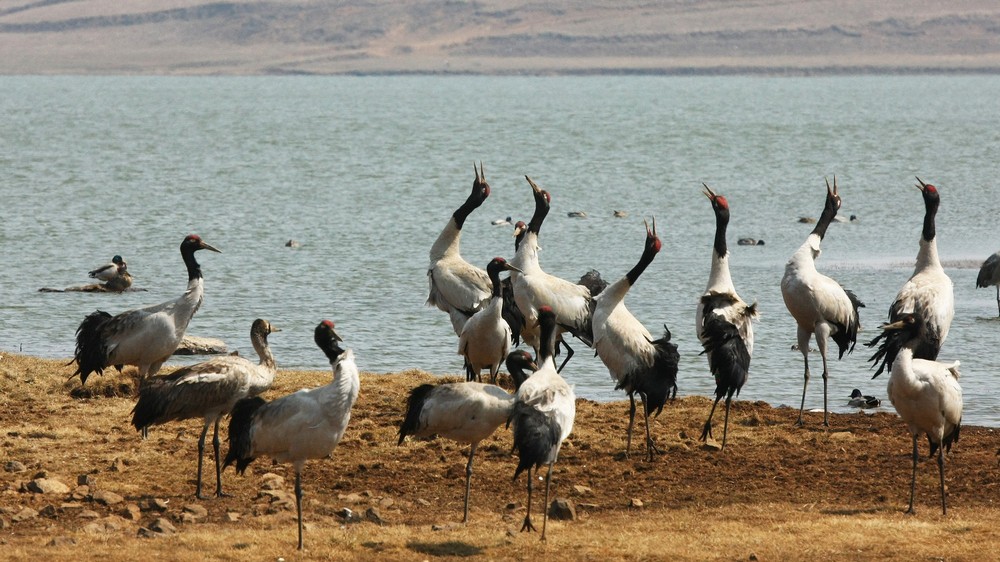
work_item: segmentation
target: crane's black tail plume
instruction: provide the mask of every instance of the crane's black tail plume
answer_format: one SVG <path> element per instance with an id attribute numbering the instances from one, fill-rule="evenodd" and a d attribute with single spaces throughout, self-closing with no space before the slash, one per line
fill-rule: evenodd
<path id="1" fill-rule="evenodd" d="M 139 390 L 139 397 L 132 411 L 132 425 L 139 431 L 166 420 L 160 419 L 165 415 L 169 399 L 170 380 L 177 379 L 175 372 L 168 376 L 158 377 L 151 377 L 141 383 Z"/>
<path id="2" fill-rule="evenodd" d="M 866 343 L 866 347 L 878 347 L 868 361 L 872 362 L 872 368 L 878 368 L 872 378 L 876 378 L 887 369 L 891 370 L 893 363 L 905 344 L 912 336 L 909 331 L 896 327 L 897 323 L 882 325 L 882 333 Z"/>
<path id="3" fill-rule="evenodd" d="M 835 324 L 837 328 L 836 332 L 830 336 L 838 344 L 839 354 L 838 358 L 842 359 L 845 352 L 852 352 L 856 343 L 857 337 L 857 333 L 860 328 L 860 324 L 859 309 L 866 306 L 852 291 L 845 289 L 845 292 L 852 304 L 853 312 L 851 320 L 847 325 Z"/>
<path id="4" fill-rule="evenodd" d="M 740 390 L 747 380 L 750 361 L 750 354 L 736 326 L 717 315 L 710 316 L 704 326 L 703 335 L 707 338 L 703 345 L 704 349 L 701 354 L 709 353 L 711 360 L 712 371 L 716 381 L 716 398 L 731 397 L 734 393 L 738 394 Z"/>
<path id="5" fill-rule="evenodd" d="M 628 374 L 622 378 L 616 386 L 616 390 L 620 389 L 633 392 L 637 392 L 645 396 L 645 416 L 652 414 L 655 418 L 660 414 L 668 398 L 675 396 L 677 387 L 676 380 L 680 355 L 677 346 L 670 341 L 672 336 L 670 330 L 664 325 L 665 332 L 662 338 L 649 342 L 655 347 L 653 364 L 645 369 Z"/>
<path id="6" fill-rule="evenodd" d="M 525 319 L 523 314 L 515 303 L 512 282 L 508 276 L 501 281 L 501 294 L 503 299 L 502 316 L 509 326 L 511 330 L 511 342 L 513 347 L 517 347 L 520 343 L 520 335 L 525 323 Z"/>
<path id="7" fill-rule="evenodd" d="M 512 414 L 514 448 L 518 451 L 519 461 L 513 480 L 517 479 L 521 472 L 532 467 L 538 468 L 548 462 L 554 448 L 558 445 L 561 432 L 559 425 L 550 417 L 528 405 L 517 403 Z"/>
<path id="8" fill-rule="evenodd" d="M 420 424 L 420 414 L 428 397 L 434 389 L 436 385 L 428 384 L 422 384 L 412 390 L 407 402 L 407 410 L 398 432 L 399 437 L 397 445 L 401 445 L 407 435 L 413 435 L 419 430 Z"/>
<path id="9" fill-rule="evenodd" d="M 107 365 L 107 349 L 102 340 L 101 328 L 112 317 L 109 313 L 97 310 L 84 318 L 76 331 L 76 346 L 73 360 L 69 364 L 76 362 L 78 366 L 76 370 L 69 378 L 79 375 L 83 385 L 91 373 L 103 374 L 103 370 Z"/>
<path id="10" fill-rule="evenodd" d="M 236 473 L 243 474 L 254 458 L 252 454 L 252 431 L 255 415 L 259 409 L 268 403 L 262 398 L 254 397 L 240 400 L 235 405 L 232 411 L 228 434 L 230 448 L 226 456 L 223 467 L 225 468 L 236 462 Z"/>

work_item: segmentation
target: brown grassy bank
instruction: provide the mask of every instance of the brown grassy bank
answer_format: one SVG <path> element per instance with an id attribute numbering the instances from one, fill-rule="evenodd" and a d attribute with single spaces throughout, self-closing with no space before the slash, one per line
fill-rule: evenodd
<path id="1" fill-rule="evenodd" d="M 330 460 L 310 461 L 304 473 L 306 552 L 295 552 L 294 511 L 262 494 L 263 473 L 284 476 L 283 490 L 292 491 L 291 467 L 258 460 L 242 478 L 227 470 L 222 479 L 231 497 L 200 501 L 193 497 L 198 420 L 157 427 L 144 442 L 128 424 L 132 398 L 73 398 L 78 381 L 65 382 L 71 370 L 60 362 L 4 354 L 0 362 L 0 467 L 17 460 L 25 471 L 0 471 L 0 559 L 101 559 L 238 560 L 311 559 L 370 560 L 521 559 L 576 560 L 827 559 L 982 560 L 994 557 L 1000 544 L 995 430 L 966 427 L 947 464 L 949 514 L 943 518 L 938 503 L 936 464 L 923 460 L 917 481 L 917 516 L 903 515 L 908 496 L 910 441 L 902 424 L 892 413 L 832 415 L 830 430 L 822 429 L 820 414 L 811 414 L 804 430 L 793 427 L 797 411 L 742 401 L 735 406 L 726 453 L 705 448 L 696 440 L 710 404 L 707 398 L 688 397 L 669 404 L 652 428 L 664 454 L 649 464 L 640 455 L 622 456 L 628 404 L 579 401 L 576 425 L 555 469 L 554 494 L 575 501 L 578 520 L 550 522 L 548 545 L 539 543 L 537 534 L 518 534 L 525 500 L 525 479 L 511 483 L 510 432 L 502 431 L 480 447 L 473 484 L 471 524 L 460 526 L 466 448 L 444 440 L 394 443 L 407 390 L 434 377 L 421 372 L 362 376 L 362 391 L 345 438 Z M 281 371 L 269 398 L 328 380 L 329 372 Z M 40 472 L 69 486 L 71 492 L 43 494 L 20 490 Z M 140 539 L 138 530 L 160 516 L 174 522 L 176 535 Z M 369 521 L 345 524 L 337 512 L 346 506 L 360 515 L 373 506 L 385 522 L 381 526 Z M 125 374 L 94 377 L 87 387 L 127 390 L 131 368 Z M 104 506 L 97 491 L 119 494 L 123 501 Z M 75 489 L 80 474 L 94 477 L 91 489 Z M 211 490 L 215 479 L 209 468 L 205 483 Z M 155 498 L 166 510 L 147 509 Z"/>

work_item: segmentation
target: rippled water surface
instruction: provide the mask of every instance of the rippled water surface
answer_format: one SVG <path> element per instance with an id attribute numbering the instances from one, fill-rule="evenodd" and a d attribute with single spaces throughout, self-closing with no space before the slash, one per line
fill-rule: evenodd
<path id="1" fill-rule="evenodd" d="M 533 207 L 525 173 L 553 194 L 552 210 L 541 237 L 543 268 L 571 280 L 592 267 L 617 280 L 637 261 L 644 240 L 643 218 L 655 216 L 664 248 L 627 298 L 628 306 L 654 333 L 666 322 L 681 350 L 680 393 L 710 395 L 715 389 L 693 332 L 695 303 L 707 280 L 714 221 L 701 181 L 730 198 L 733 279 L 745 300 L 759 300 L 761 312 L 750 378 L 740 398 L 797 406 L 802 386 L 800 353 L 791 350 L 796 329 L 781 300 L 779 284 L 785 262 L 813 227 L 797 219 L 818 216 L 824 197 L 824 177 L 837 177 L 843 199 L 842 215 L 859 221 L 831 226 L 818 266 L 864 299 L 862 340 L 873 338 L 896 291 L 911 273 L 924 208 L 913 176 L 938 185 L 943 201 L 938 218 L 939 251 L 955 284 L 956 316 L 940 359 L 961 359 L 966 423 L 1000 426 L 1000 402 L 995 385 L 1000 326 L 994 289 L 974 289 L 979 262 L 1000 247 L 996 156 L 1000 153 L 1000 77 L 879 77 L 818 78 L 532 77 L 263 77 L 245 78 L 75 77 L 0 77 L 0 237 L 5 257 L 0 273 L 0 349 L 62 359 L 71 356 L 77 323 L 97 307 L 114 313 L 175 298 L 184 290 L 186 277 L 177 246 L 193 231 L 225 253 L 198 253 L 206 279 L 206 298 L 188 333 L 219 338 L 251 356 L 248 334 L 252 319 L 263 316 L 285 330 L 270 338 L 279 366 L 327 369 L 326 360 L 312 342 L 312 329 L 321 318 L 333 318 L 365 371 L 387 372 L 415 367 L 444 375 L 462 371 L 455 337 L 444 313 L 424 306 L 429 246 L 471 188 L 473 162 L 483 161 L 493 195 L 467 222 L 462 241 L 463 256 L 484 267 L 491 257 L 514 253 L 510 227 L 490 225 L 498 217 L 528 218 Z M 865 347 L 831 364 L 830 395 L 834 411 L 845 411 L 851 388 L 884 397 L 885 378 L 871 382 Z M 85 284 L 86 271 L 122 254 L 142 291 L 125 294 L 39 293 L 38 288 Z M 621 399 L 602 364 L 577 342 L 577 354 L 564 373 L 582 396 L 600 400 Z M 822 408 L 822 382 L 817 375 L 811 382 L 806 406 Z M 765 246 L 736 246 L 738 237 L 765 239 Z M 567 218 L 568 211 L 586 211 L 587 219 Z M 289 238 L 302 242 L 297 250 L 284 247 Z M 612 218 L 612 210 L 626 210 L 628 218 Z"/>

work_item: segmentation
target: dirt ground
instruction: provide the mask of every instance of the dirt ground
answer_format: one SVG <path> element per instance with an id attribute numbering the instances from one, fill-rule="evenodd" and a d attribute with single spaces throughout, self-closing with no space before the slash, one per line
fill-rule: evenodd
<path id="1" fill-rule="evenodd" d="M 927 460 L 927 442 L 922 438 L 915 516 L 905 515 L 910 483 L 910 437 L 890 406 L 874 414 L 831 415 L 831 428 L 822 427 L 822 413 L 808 414 L 805 428 L 794 427 L 797 411 L 761 403 L 735 402 L 725 452 L 697 441 L 711 404 L 707 397 L 687 397 L 668 404 L 651 429 L 663 453 L 648 463 L 641 451 L 624 456 L 627 404 L 578 400 L 576 423 L 553 473 L 553 496 L 573 501 L 576 520 L 550 522 L 548 543 L 520 530 L 526 498 L 524 474 L 514 483 L 510 432 L 501 428 L 476 454 L 470 525 L 460 525 L 467 447 L 442 439 L 395 444 L 406 395 L 417 384 L 442 378 L 415 371 L 393 374 L 363 374 L 361 393 L 344 439 L 330 458 L 308 462 L 303 477 L 306 551 L 297 553 L 291 467 L 259 458 L 241 478 L 230 469 L 222 475 L 229 497 L 198 500 L 193 496 L 200 419 L 155 427 L 144 442 L 130 426 L 132 372 L 92 377 L 83 394 L 64 363 L 6 354 L 0 360 L 0 525 L 0 559 L 120 559 L 155 558 L 175 560 L 343 559 L 356 560 L 521 559 L 579 560 L 716 559 L 743 560 L 830 559 L 982 560 L 996 557 L 1000 543 L 997 450 L 1000 441 L 994 429 L 965 426 L 946 463 L 948 515 L 941 515 L 937 465 Z M 281 371 L 267 398 L 327 382 L 330 372 Z M 61 481 L 69 489 L 38 493 L 30 490 L 35 477 Z M 211 491 L 216 484 L 208 445 L 204 485 Z M 147 532 L 159 518 L 172 523 L 175 533 Z M 540 501 L 535 503 L 535 524 L 541 524 Z M 358 520 L 344 520 L 343 508 L 349 508 Z M 722 416 L 717 412 L 716 437 L 721 437 Z M 642 426 L 637 423 L 635 443 L 641 443 Z"/>

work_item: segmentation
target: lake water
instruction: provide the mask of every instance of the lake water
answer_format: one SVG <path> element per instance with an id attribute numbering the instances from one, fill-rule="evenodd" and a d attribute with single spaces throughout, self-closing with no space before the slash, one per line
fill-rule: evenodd
<path id="1" fill-rule="evenodd" d="M 824 178 L 836 175 L 843 199 L 842 216 L 858 215 L 859 222 L 831 226 L 818 266 L 865 300 L 860 341 L 873 338 L 897 290 L 912 272 L 924 207 L 913 176 L 938 185 L 943 199 L 937 222 L 940 253 L 955 284 L 956 316 L 940 359 L 961 359 L 966 423 L 1000 427 L 1000 399 L 994 386 L 1000 330 L 994 288 L 975 290 L 978 264 L 999 248 L 997 158 L 1000 153 L 1000 76 L 766 78 L 762 77 L 0 77 L 0 238 L 6 259 L 0 271 L 0 350 L 57 358 L 71 357 L 76 326 L 95 307 L 114 313 L 175 298 L 187 283 L 178 247 L 185 234 L 196 233 L 225 253 L 198 253 L 206 279 L 206 299 L 188 334 L 220 338 L 251 357 L 248 333 L 253 318 L 265 317 L 284 330 L 270 338 L 279 367 L 327 369 L 327 361 L 311 340 L 317 321 L 331 317 L 365 371 L 386 372 L 415 368 L 441 374 L 461 373 L 456 339 L 444 314 L 426 306 L 428 249 L 471 187 L 473 162 L 483 161 L 493 195 L 467 222 L 461 245 L 464 257 L 484 267 L 492 256 L 513 254 L 511 229 L 489 224 L 509 215 L 526 220 L 533 209 L 527 173 L 554 197 L 542 238 L 542 267 L 569 280 L 594 267 L 614 281 L 638 260 L 644 239 L 643 218 L 655 216 L 664 248 L 627 298 L 628 306 L 655 334 L 667 323 L 683 356 L 678 379 L 681 395 L 713 395 L 714 385 L 694 334 L 695 305 L 708 277 L 714 218 L 700 182 L 729 197 L 732 276 L 743 299 L 761 303 L 750 379 L 739 398 L 797 407 L 802 389 L 802 356 L 792 349 L 796 329 L 778 289 L 785 262 L 812 229 L 797 218 L 818 216 L 825 198 Z M 844 411 L 852 387 L 884 398 L 886 377 L 871 382 L 867 347 L 831 364 L 830 401 L 834 411 Z M 86 284 L 86 271 L 122 254 L 142 291 L 125 294 L 39 293 L 38 288 Z M 601 362 L 576 341 L 577 354 L 563 373 L 582 396 L 598 400 L 621 399 Z M 807 407 L 823 407 L 819 357 L 815 353 Z M 765 239 L 765 246 L 736 246 L 738 236 Z M 566 217 L 569 210 L 589 213 L 585 220 Z M 285 248 L 288 239 L 301 241 L 300 249 Z M 612 210 L 626 210 L 628 218 L 612 218 Z"/>

